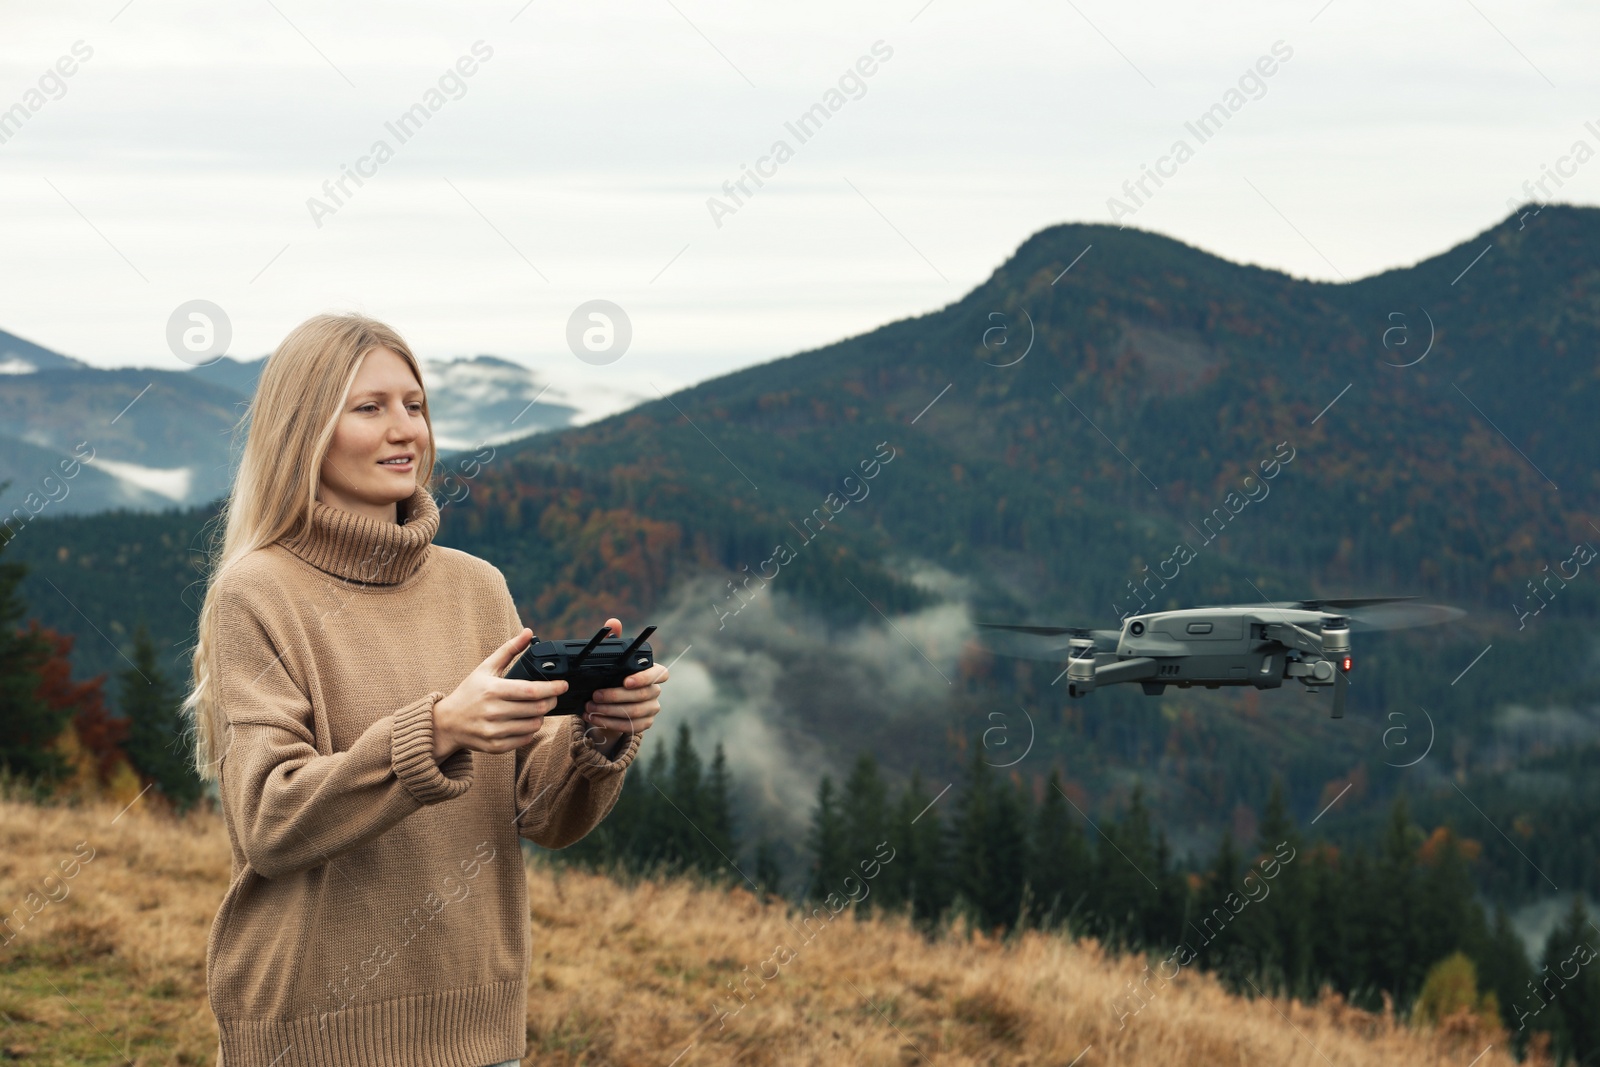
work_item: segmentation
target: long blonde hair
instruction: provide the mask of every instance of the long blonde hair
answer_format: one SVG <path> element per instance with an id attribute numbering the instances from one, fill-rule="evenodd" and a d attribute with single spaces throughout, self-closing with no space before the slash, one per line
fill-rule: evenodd
<path id="1" fill-rule="evenodd" d="M 235 429 L 235 442 L 243 431 L 245 442 L 231 491 L 214 522 L 225 527 L 220 540 L 212 533 L 206 592 L 199 616 L 192 665 L 192 686 L 182 708 L 193 730 L 195 765 L 202 779 L 216 781 L 227 726 L 215 695 L 214 601 L 218 578 L 251 552 L 301 532 L 310 521 L 316 501 L 320 471 L 347 396 L 365 355 L 380 348 L 393 351 L 408 363 L 420 386 L 424 382 L 416 357 L 397 332 L 383 323 L 355 314 L 313 316 L 293 329 L 266 361 L 253 397 Z M 417 465 L 419 488 L 428 489 L 436 459 L 424 387 L 423 413 L 429 432 Z"/>

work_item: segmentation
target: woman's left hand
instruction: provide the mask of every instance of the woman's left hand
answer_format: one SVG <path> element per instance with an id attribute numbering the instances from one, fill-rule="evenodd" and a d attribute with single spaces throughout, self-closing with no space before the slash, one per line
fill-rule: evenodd
<path id="1" fill-rule="evenodd" d="M 668 680 L 669 672 L 665 665 L 658 664 L 626 677 L 623 688 L 598 689 L 585 707 L 584 720 L 587 725 L 586 736 L 593 747 L 608 751 L 619 738 L 647 730 L 661 710 L 659 700 L 662 684 Z M 606 621 L 614 635 L 621 637 L 622 629 L 620 619 L 612 618 Z"/>

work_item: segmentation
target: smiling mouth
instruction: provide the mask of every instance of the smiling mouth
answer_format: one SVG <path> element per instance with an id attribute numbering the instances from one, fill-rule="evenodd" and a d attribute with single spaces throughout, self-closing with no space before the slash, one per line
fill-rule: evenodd
<path id="1" fill-rule="evenodd" d="M 383 461 L 379 461 L 378 465 L 390 466 L 394 468 L 403 468 L 410 465 L 413 461 L 411 457 L 405 457 Z"/>

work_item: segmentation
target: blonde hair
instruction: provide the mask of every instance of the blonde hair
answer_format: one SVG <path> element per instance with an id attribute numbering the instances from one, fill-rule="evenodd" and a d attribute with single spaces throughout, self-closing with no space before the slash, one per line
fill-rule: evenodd
<path id="1" fill-rule="evenodd" d="M 246 439 L 231 490 L 214 522 L 224 527 L 220 539 L 213 530 L 209 549 L 207 589 L 199 615 L 192 664 L 192 687 L 181 707 L 193 730 L 195 767 L 203 780 L 216 780 L 224 748 L 222 742 L 227 726 L 215 692 L 215 593 L 219 578 L 251 552 L 302 532 L 312 517 L 323 464 L 347 396 L 365 356 L 376 349 L 390 349 L 406 361 L 421 386 L 423 379 L 416 357 L 396 331 L 384 324 L 357 314 L 321 314 L 295 326 L 267 360 L 248 408 L 234 430 L 236 442 L 242 430 Z M 425 389 L 422 412 L 429 431 L 417 465 L 419 488 L 428 489 L 436 459 Z"/>

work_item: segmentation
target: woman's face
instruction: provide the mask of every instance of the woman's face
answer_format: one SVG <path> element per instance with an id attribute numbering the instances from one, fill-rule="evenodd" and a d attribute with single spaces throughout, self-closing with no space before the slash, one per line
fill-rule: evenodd
<path id="1" fill-rule="evenodd" d="M 329 505 L 388 522 L 397 521 L 396 503 L 409 498 L 416 489 L 418 466 L 430 434 L 422 412 L 423 389 L 405 360 L 394 351 L 381 347 L 368 353 L 363 359 L 342 409 L 326 456 L 321 466 L 318 499 Z M 385 463 L 393 457 L 407 457 L 403 462 Z"/>

